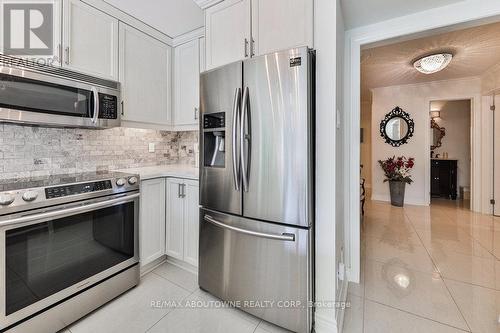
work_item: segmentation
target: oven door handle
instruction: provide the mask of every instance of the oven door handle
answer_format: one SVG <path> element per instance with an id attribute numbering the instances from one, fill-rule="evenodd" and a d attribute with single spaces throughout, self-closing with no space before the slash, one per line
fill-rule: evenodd
<path id="1" fill-rule="evenodd" d="M 41 213 L 37 213 L 3 221 L 0 222 L 0 227 L 2 227 L 41 220 L 63 217 L 98 209 L 112 206 L 127 203 L 140 196 L 140 193 L 124 196 L 119 198 L 111 199 L 94 203 L 80 205 L 75 207 L 67 208 L 64 209 Z"/>

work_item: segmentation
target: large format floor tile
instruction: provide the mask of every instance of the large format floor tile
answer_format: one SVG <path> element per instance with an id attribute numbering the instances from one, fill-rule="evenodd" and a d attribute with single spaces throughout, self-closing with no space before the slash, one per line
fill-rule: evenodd
<path id="1" fill-rule="evenodd" d="M 348 333 L 359 332 L 367 333 L 378 332 L 397 333 L 446 332 L 500 333 L 500 244 L 500 218 L 474 213 L 459 201 L 445 200 L 434 200 L 429 207 L 407 205 L 403 208 L 395 208 L 387 203 L 367 201 L 362 236 L 365 248 L 362 252 L 362 283 L 349 286 L 348 297 L 356 302 L 362 300 L 364 306 L 360 313 L 346 310 L 345 325 Z M 363 329 L 359 324 L 359 317 L 363 318 Z"/>
<path id="2" fill-rule="evenodd" d="M 400 309 L 410 313 L 436 321 L 461 329 L 468 329 L 464 320 L 439 274 L 435 273 L 425 273 L 413 270 L 402 262 L 396 259 L 386 263 L 381 263 L 368 260 L 365 266 L 365 298 L 379 303 Z"/>
<path id="3" fill-rule="evenodd" d="M 382 239 L 367 237 L 366 240 L 366 254 L 365 258 L 368 260 L 373 260 L 387 263 L 396 260 L 400 261 L 405 267 L 409 267 L 415 270 L 432 273 L 436 271 L 436 269 L 427 251 L 424 246 L 416 243 L 408 242 L 400 242 L 390 241 L 386 239 Z"/>
<path id="4" fill-rule="evenodd" d="M 254 332 L 258 325 L 260 320 L 237 309 L 223 307 L 220 301 L 200 290 L 187 298 L 183 306 L 179 307 L 164 317 L 149 330 L 150 333 L 227 333 L 233 332 L 250 333 Z"/>
<path id="5" fill-rule="evenodd" d="M 159 276 L 151 273 L 142 279 L 139 285 L 75 323 L 68 329 L 73 333 L 103 333 L 144 332 L 168 313 L 173 310 L 173 307 L 167 306 L 153 307 L 151 302 L 174 301 L 180 301 L 188 296 L 189 292 Z"/>
<path id="6" fill-rule="evenodd" d="M 500 291 L 490 289 L 450 280 L 445 280 L 445 282 L 463 314 L 473 333 L 487 333 L 500 332 Z"/>
<path id="7" fill-rule="evenodd" d="M 191 292 L 192 292 L 198 289 L 198 284 L 197 275 L 190 272 L 174 265 L 167 263 L 165 263 L 160 266 L 156 268 L 153 272 L 154 273 L 161 276 L 179 286 Z"/>
<path id="8" fill-rule="evenodd" d="M 464 331 L 430 320 L 399 310 L 377 303 L 367 300 L 365 304 L 364 323 L 365 326 L 364 333 L 447 333 L 464 333 Z"/>
<path id="9" fill-rule="evenodd" d="M 353 295 L 348 295 L 347 302 L 351 305 L 345 309 L 343 328 L 343 333 L 363 333 L 363 310 L 364 302 L 363 298 Z"/>

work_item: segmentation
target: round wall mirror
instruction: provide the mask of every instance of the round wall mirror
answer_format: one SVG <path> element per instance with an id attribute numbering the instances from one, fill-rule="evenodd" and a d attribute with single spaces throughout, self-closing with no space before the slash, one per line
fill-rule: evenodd
<path id="1" fill-rule="evenodd" d="M 380 125 L 380 130 L 381 136 L 385 139 L 386 143 L 393 145 L 391 146 L 397 147 L 403 144 L 407 143 L 408 139 L 413 136 L 414 128 L 414 121 L 410 118 L 409 114 L 405 112 L 400 108 L 396 107 L 389 113 L 385 117 L 382 121 Z"/>

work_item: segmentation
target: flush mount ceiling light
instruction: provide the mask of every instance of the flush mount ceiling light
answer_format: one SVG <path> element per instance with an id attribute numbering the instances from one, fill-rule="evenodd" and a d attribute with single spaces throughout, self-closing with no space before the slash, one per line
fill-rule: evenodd
<path id="1" fill-rule="evenodd" d="M 454 56 L 450 53 L 438 53 L 440 54 L 435 54 L 423 57 L 415 61 L 413 65 L 415 69 L 424 74 L 430 74 L 438 72 L 442 70 L 448 66 Z"/>

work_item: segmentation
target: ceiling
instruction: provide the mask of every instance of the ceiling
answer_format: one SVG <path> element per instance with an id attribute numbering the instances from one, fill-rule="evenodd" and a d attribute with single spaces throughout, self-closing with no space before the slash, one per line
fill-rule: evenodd
<path id="1" fill-rule="evenodd" d="M 361 71 L 362 97 L 364 101 L 369 99 L 370 89 L 388 86 L 436 81 L 483 75 L 490 68 L 500 63 L 500 22 L 476 27 L 439 34 L 431 36 L 364 50 L 361 54 Z M 420 73 L 413 68 L 413 62 L 416 58 L 442 51 L 451 52 L 454 56 L 449 66 L 440 72 L 428 75 Z"/>
<path id="2" fill-rule="evenodd" d="M 167 35 L 173 38 L 188 32 L 204 26 L 204 17 L 202 9 L 192 0 L 143 0 L 139 1 L 135 0 L 104 0 L 108 3 L 128 14 L 140 20 Z"/>
<path id="3" fill-rule="evenodd" d="M 414 13 L 463 1 L 464 0 L 420 0 L 416 1 L 404 0 L 341 0 L 346 28 L 349 29 L 382 21 Z"/>

